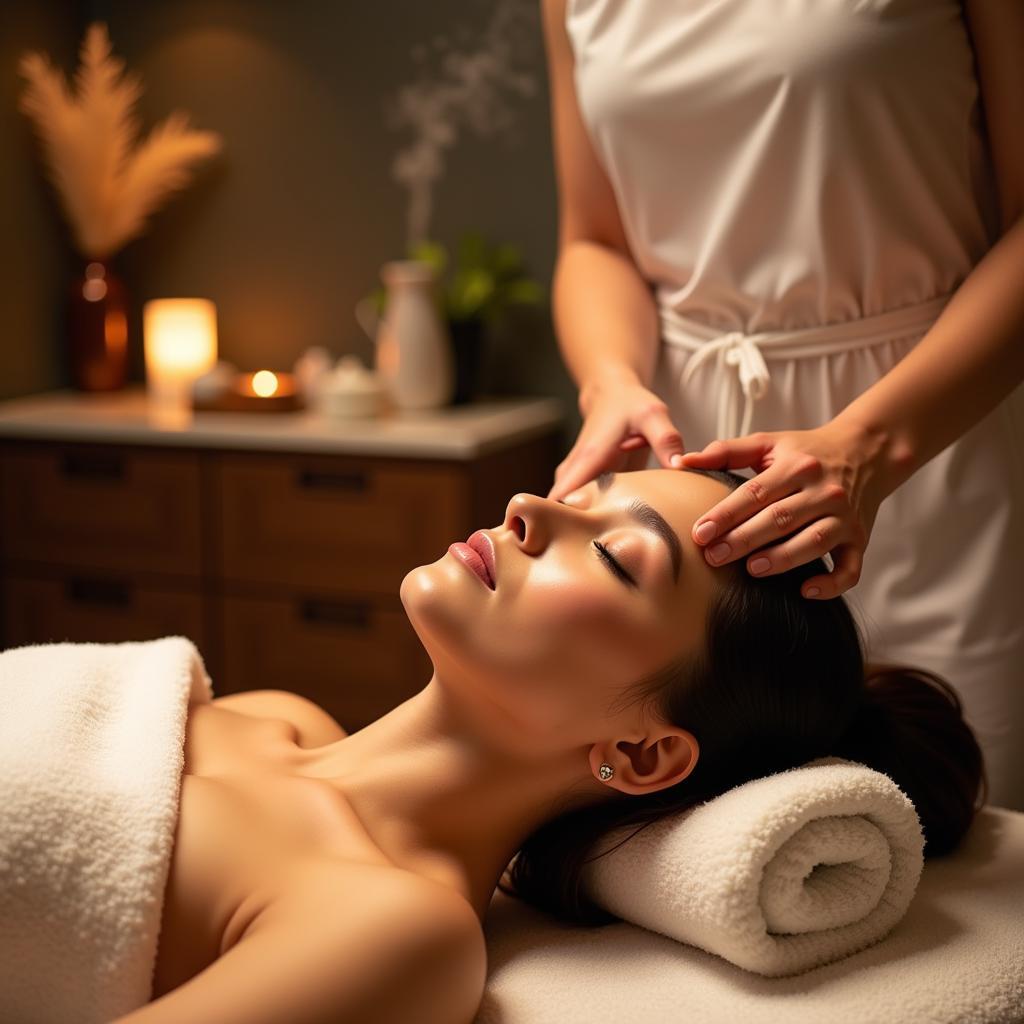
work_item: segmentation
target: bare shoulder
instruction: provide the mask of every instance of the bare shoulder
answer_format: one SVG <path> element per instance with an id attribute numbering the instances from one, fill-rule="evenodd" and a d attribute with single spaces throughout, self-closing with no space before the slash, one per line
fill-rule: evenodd
<path id="1" fill-rule="evenodd" d="M 122 1018 L 115 1024 L 169 1024 L 183 1020 L 224 1024 L 336 1024 L 340 1021 L 372 1021 L 376 1024 L 469 1024 L 477 1014 L 486 979 L 486 947 L 482 929 L 473 908 L 458 894 L 439 884 L 399 869 L 365 866 L 360 879 L 350 874 L 337 897 L 325 897 L 324 877 L 313 879 L 265 908 L 250 924 L 239 941 L 220 958 L 176 990 Z"/>

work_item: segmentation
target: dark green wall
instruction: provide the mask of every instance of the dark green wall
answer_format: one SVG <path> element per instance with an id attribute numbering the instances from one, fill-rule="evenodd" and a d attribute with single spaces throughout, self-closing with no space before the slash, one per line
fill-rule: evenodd
<path id="1" fill-rule="evenodd" d="M 433 82 L 453 80 L 441 70 L 441 54 L 479 52 L 499 3 L 494 0 L 386 0 L 377 3 L 258 0 L 114 0 L 86 3 L 19 0 L 0 4 L 0 102 L 0 197 L 5 237 L 0 297 L 7 315 L 0 355 L 0 397 L 69 385 L 63 346 L 64 292 L 75 258 L 51 186 L 42 175 L 28 118 L 16 110 L 16 59 L 27 49 L 43 49 L 71 73 L 84 28 L 92 20 L 106 21 L 115 53 L 142 76 L 145 90 L 138 104 L 144 135 L 175 108 L 189 112 L 193 127 L 220 132 L 224 153 L 200 167 L 191 186 L 168 201 L 152 219 L 147 233 L 125 247 L 115 260 L 132 297 L 132 379 L 142 381 L 141 306 L 149 298 L 180 295 L 209 296 L 217 305 L 221 355 L 245 368 L 288 368 L 308 345 L 324 345 L 336 356 L 352 351 L 372 365 L 372 344 L 353 320 L 353 304 L 376 283 L 380 263 L 404 253 L 409 193 L 391 177 L 391 162 L 413 135 L 388 123 L 388 109 L 399 88 L 427 75 Z M 518 28 L 510 62 L 534 87 L 530 96 L 510 88 L 498 91 L 507 122 L 500 132 L 484 137 L 458 117 L 456 142 L 442 152 L 446 167 L 434 190 L 430 235 L 451 245 L 468 228 L 521 246 L 531 273 L 548 286 L 555 256 L 556 206 L 544 55 L 537 0 L 510 0 Z M 568 416 L 575 416 L 575 389 L 558 354 L 547 309 L 517 316 L 490 336 L 484 363 L 484 389 L 494 393 L 550 394 L 564 399 Z"/>

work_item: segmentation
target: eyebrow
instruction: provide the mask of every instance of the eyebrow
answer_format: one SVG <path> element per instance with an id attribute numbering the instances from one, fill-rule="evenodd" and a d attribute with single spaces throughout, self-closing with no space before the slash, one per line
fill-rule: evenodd
<path id="1" fill-rule="evenodd" d="M 673 582 L 678 583 L 682 554 L 681 544 L 676 533 L 660 513 L 642 499 L 636 498 L 626 509 L 627 514 L 640 525 L 654 532 L 666 544 L 671 560 L 672 566 Z M 596 481 L 599 492 L 607 491 L 615 481 L 617 474 L 609 469 L 597 476 Z"/>

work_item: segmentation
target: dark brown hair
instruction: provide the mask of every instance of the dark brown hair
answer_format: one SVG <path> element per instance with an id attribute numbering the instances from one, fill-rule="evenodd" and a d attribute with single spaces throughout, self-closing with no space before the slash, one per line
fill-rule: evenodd
<path id="1" fill-rule="evenodd" d="M 639 825 L 623 842 L 650 823 L 719 795 L 740 784 L 826 756 L 845 757 L 888 775 L 913 802 L 923 826 L 926 858 L 944 855 L 956 847 L 989 794 L 982 752 L 962 713 L 961 701 L 951 685 L 935 673 L 904 664 L 865 664 L 861 634 L 845 599 L 808 600 L 799 593 L 803 580 L 829 571 L 820 558 L 786 572 L 758 578 L 747 572 L 744 558 L 715 571 L 719 581 L 708 605 L 703 648 L 695 655 L 630 685 L 608 713 L 641 701 L 660 719 L 691 731 L 701 747 L 695 770 L 679 783 L 648 794 L 624 796 L 558 813 L 527 838 L 499 882 L 500 889 L 556 916 L 583 925 L 600 925 L 619 920 L 588 899 L 581 888 L 581 871 L 597 841 L 609 831 L 635 823 Z M 738 488 L 747 478 L 725 470 L 692 470 Z"/>

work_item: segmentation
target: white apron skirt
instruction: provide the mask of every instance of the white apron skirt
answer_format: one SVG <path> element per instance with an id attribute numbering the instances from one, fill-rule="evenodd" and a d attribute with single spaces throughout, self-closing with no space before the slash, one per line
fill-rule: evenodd
<path id="1" fill-rule="evenodd" d="M 843 593 L 862 632 L 867 659 L 901 661 L 939 673 L 955 687 L 984 753 L 990 784 L 989 804 L 1024 811 L 1024 460 L 1022 456 L 1024 389 L 1019 388 L 977 424 L 924 465 L 882 502 L 869 539 L 858 584 Z M 952 294 L 876 316 L 814 328 L 747 334 L 737 331 L 725 333 L 664 308 L 660 309 L 662 343 L 652 389 L 666 404 L 687 450 L 699 450 L 710 442 L 760 431 L 808 429 L 825 424 L 896 365 L 921 340 Z M 754 469 L 740 469 L 741 476 L 754 476 Z M 660 465 L 653 452 L 647 466 Z"/>

